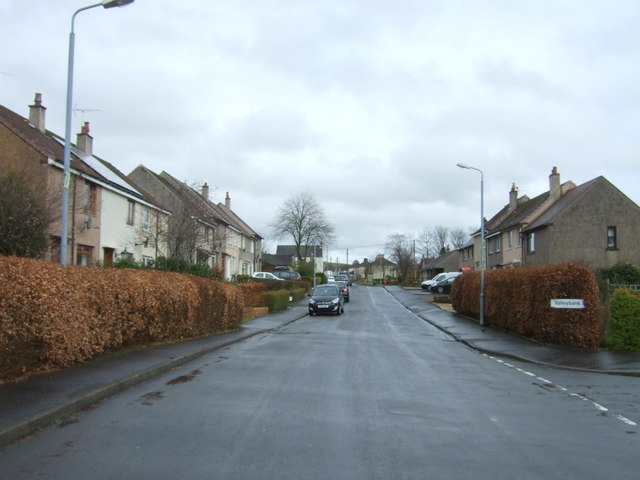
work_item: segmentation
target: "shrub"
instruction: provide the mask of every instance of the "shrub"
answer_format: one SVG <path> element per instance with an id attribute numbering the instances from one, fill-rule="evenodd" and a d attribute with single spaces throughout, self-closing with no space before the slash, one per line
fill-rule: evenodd
<path id="1" fill-rule="evenodd" d="M 121 256 L 121 257 L 114 261 L 111 266 L 114 268 L 140 268 L 140 266 L 132 257 L 126 256 Z"/>
<path id="2" fill-rule="evenodd" d="M 268 307 L 270 312 L 275 312 L 285 310 L 288 306 L 288 302 L 290 294 L 289 290 L 283 289 L 278 290 L 269 290 L 264 293 L 264 306 Z"/>
<path id="3" fill-rule="evenodd" d="M 598 277 L 613 284 L 640 284 L 640 268 L 637 267 L 629 263 L 624 262 L 620 262 L 608 268 L 602 268 L 598 270 Z"/>
<path id="4" fill-rule="evenodd" d="M 611 301 L 611 309 L 610 328 L 609 335 L 607 339 L 607 345 L 613 349 L 630 350 L 640 350 L 640 293 L 634 291 L 626 288 L 620 288 L 613 293 Z"/>

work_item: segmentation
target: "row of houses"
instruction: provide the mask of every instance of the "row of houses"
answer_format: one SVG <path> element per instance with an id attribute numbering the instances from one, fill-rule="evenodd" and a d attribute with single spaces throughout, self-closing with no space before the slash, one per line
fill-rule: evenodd
<path id="1" fill-rule="evenodd" d="M 578 186 L 572 181 L 561 183 L 557 167 L 553 167 L 549 179 L 549 190 L 533 198 L 524 195 L 519 197 L 515 183 L 511 187 L 506 205 L 485 223 L 487 269 L 494 269 L 571 262 L 585 265 L 595 270 L 622 262 L 640 265 L 640 208 L 602 175 Z M 479 229 L 462 248 L 447 253 L 439 258 L 425 262 L 422 267 L 423 276 L 428 278 L 443 271 L 479 270 L 480 266 L 481 236 Z"/>
<path id="2" fill-rule="evenodd" d="M 206 183 L 197 189 L 175 178 L 166 172 L 156 173 L 141 165 L 126 176 L 113 165 L 93 153 L 93 138 L 90 134 L 89 123 L 84 123 L 71 152 L 69 191 L 69 228 L 65 239 L 61 240 L 61 205 L 54 216 L 50 231 L 50 247 L 44 257 L 59 263 L 61 241 L 67 241 L 70 264 L 89 266 L 99 262 L 107 266 L 120 259 L 126 258 L 145 264 L 163 257 L 188 262 L 204 262 L 218 271 L 228 280 L 239 274 L 251 275 L 254 271 L 259 270 L 262 238 L 233 211 L 228 192 L 224 203 L 215 203 L 209 199 L 209 188 Z M 13 168 L 36 189 L 47 192 L 50 202 L 57 206 L 62 195 L 64 139 L 45 128 L 46 107 L 42 104 L 42 95 L 37 92 L 27 119 L 0 105 L 0 168 Z"/>

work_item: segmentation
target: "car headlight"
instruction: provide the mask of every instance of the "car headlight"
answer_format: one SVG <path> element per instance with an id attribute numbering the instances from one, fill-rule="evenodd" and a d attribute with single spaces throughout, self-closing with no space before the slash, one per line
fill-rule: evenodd
<path id="1" fill-rule="evenodd" d="M 316 301 L 315 300 L 311 298 L 310 300 L 309 298 L 309 304 L 316 304 Z"/>
<path id="2" fill-rule="evenodd" d="M 334 304 L 338 304 L 339 302 L 339 298 L 336 298 L 332 300 L 331 303 Z"/>

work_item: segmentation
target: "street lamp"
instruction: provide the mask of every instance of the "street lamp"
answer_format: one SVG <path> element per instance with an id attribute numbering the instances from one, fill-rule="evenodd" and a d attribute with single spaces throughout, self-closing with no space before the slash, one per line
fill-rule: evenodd
<path id="1" fill-rule="evenodd" d="M 480 189 L 481 195 L 481 200 L 480 204 L 481 212 L 481 224 L 480 228 L 481 236 L 481 249 L 480 270 L 481 274 L 480 297 L 480 305 L 479 320 L 481 327 L 486 325 L 484 313 L 484 303 L 485 298 L 484 289 L 484 283 L 486 264 L 485 228 L 484 227 L 483 188 L 483 173 L 480 169 L 461 163 L 457 163 L 458 168 L 471 169 L 479 172 L 481 177 Z"/>
<path id="2" fill-rule="evenodd" d="M 63 175 L 61 233 L 60 262 L 63 266 L 67 266 L 67 241 L 69 220 L 68 214 L 70 176 L 71 127 L 72 99 L 73 82 L 74 50 L 75 43 L 74 24 L 76 15 L 82 11 L 101 6 L 105 9 L 124 6 L 134 2 L 136 0 L 103 0 L 102 2 L 80 8 L 74 12 L 71 22 L 71 29 L 69 37 L 69 46 L 68 65 L 66 107 L 65 139 L 63 160 L 64 164 Z"/>

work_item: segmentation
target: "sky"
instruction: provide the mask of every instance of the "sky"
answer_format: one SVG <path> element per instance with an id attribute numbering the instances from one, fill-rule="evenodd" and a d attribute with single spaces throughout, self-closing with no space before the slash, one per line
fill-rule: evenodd
<path id="1" fill-rule="evenodd" d="M 232 209 L 265 239 L 267 251 L 274 254 L 277 243 L 270 228 L 280 207 L 294 195 L 307 191 L 317 200 L 336 232 L 325 259 L 350 263 L 384 253 L 388 235 L 400 234 L 417 241 L 424 230 L 439 226 L 473 231 L 480 223 L 480 172 L 458 168 L 459 161 L 483 171 L 484 213 L 488 219 L 508 202 L 508 193 L 514 183 L 521 195 L 536 196 L 548 190 L 550 170 L 556 165 L 562 180 L 580 184 L 602 175 L 639 205 L 640 201 L 640 28 L 640 3 L 635 0 L 234 0 L 137 0 L 129 6 L 114 9 L 92 8 L 76 15 L 72 134 L 74 141 L 83 121 L 89 122 L 95 153 L 126 174 L 141 164 L 158 173 L 165 171 L 191 185 L 209 184 L 211 199 L 222 202 L 229 191 Z M 92 3 L 78 0 L 0 0 L 0 104 L 26 117 L 36 91 L 44 96 L 47 129 L 64 136 L 68 50 L 72 13 Z"/>

